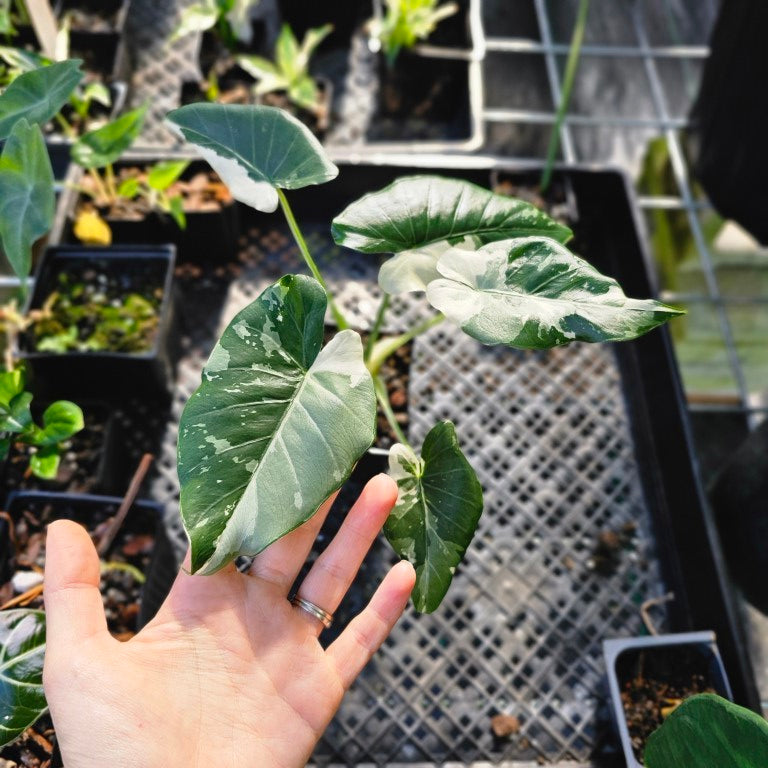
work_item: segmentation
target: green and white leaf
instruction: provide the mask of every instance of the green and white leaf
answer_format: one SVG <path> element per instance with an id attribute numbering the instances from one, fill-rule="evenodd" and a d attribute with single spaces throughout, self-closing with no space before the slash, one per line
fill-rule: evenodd
<path id="1" fill-rule="evenodd" d="M 300 74 L 308 71 L 309 63 L 316 49 L 322 42 L 333 30 L 333 24 L 326 24 L 321 26 L 308 29 L 300 46 L 298 57 L 297 70 Z"/>
<path id="2" fill-rule="evenodd" d="M 312 278 L 288 275 L 273 285 L 232 320 L 214 349 L 203 372 L 202 384 L 186 404 L 179 428 L 178 469 L 181 487 L 181 514 L 192 545 L 192 572 L 212 573 L 241 554 L 254 555 L 310 518 L 330 494 L 341 486 L 374 437 L 375 401 L 373 382 L 364 364 L 360 336 L 352 331 L 341 331 L 321 350 L 327 301 L 324 289 Z"/>
<path id="3" fill-rule="evenodd" d="M 53 171 L 40 127 L 21 118 L 14 126 L 0 157 L 0 244 L 16 276 L 23 281 L 28 277 L 31 269 L 32 247 L 37 240 L 49 231 L 53 221 L 55 204 Z"/>
<path id="4" fill-rule="evenodd" d="M 349 205 L 332 223 L 332 232 L 336 243 L 366 253 L 394 253 L 421 248 L 445 240 L 455 245 L 469 235 L 476 238 L 480 244 L 516 237 L 536 235 L 550 237 L 565 243 L 572 235 L 571 230 L 555 221 L 534 206 L 524 201 L 497 194 L 464 180 L 425 175 L 400 178 L 382 190 L 370 193 Z"/>
<path id="5" fill-rule="evenodd" d="M 420 458 L 408 447 L 398 443 L 391 448 L 389 457 L 390 475 L 397 483 L 399 491 L 397 502 L 384 526 L 385 535 L 399 556 L 410 561 L 416 570 L 416 583 L 412 596 L 415 608 L 422 612 L 432 612 L 437 608 L 448 590 L 456 568 L 460 563 L 477 527 L 483 508 L 482 489 L 474 471 L 461 451 L 453 423 L 444 420 L 432 428 L 425 438 Z"/>
<path id="6" fill-rule="evenodd" d="M 227 13 L 226 17 L 229 24 L 235 37 L 243 43 L 248 45 L 252 42 L 253 30 L 251 20 L 253 9 L 259 4 L 260 0 L 234 0 L 230 9 Z"/>
<path id="7" fill-rule="evenodd" d="M 42 677 L 45 648 L 45 616 L 42 611 L 19 609 L 0 612 L 0 677 L 2 681 L 0 688 L 0 746 L 12 741 L 48 710 L 43 688 Z"/>
<path id="8" fill-rule="evenodd" d="M 549 238 L 527 237 L 487 244 L 475 252 L 458 249 L 447 250 L 439 259 L 437 267 L 442 277 L 427 286 L 427 300 L 471 336 L 487 345 L 503 344 L 524 349 L 544 349 L 576 341 L 599 342 L 632 340 L 682 312 L 653 300 L 629 299 L 615 280 L 601 274 L 587 262 L 571 253 L 566 247 Z"/>
<path id="9" fill-rule="evenodd" d="M 274 77 L 279 77 L 280 73 L 275 64 L 267 59 L 256 55 L 244 55 L 237 56 L 237 64 L 253 77 L 259 79 Z"/>
<path id="10" fill-rule="evenodd" d="M 299 65 L 299 44 L 289 24 L 283 24 L 277 39 L 275 47 L 275 62 L 279 71 L 290 81 L 294 79 L 300 72 Z"/>
<path id="11" fill-rule="evenodd" d="M 31 123 L 43 124 L 52 118 L 66 102 L 70 94 L 83 78 L 84 74 L 80 69 L 81 60 L 68 60 L 23 73 L 16 77 L 0 96 L 0 140 L 8 137 L 16 123 L 22 118 Z"/>
<path id="12" fill-rule="evenodd" d="M 765 768 L 768 764 L 768 723 L 757 714 L 713 694 L 700 694 L 689 698 L 674 710 L 659 728 L 648 739 L 643 757 L 646 768 L 752 768 Z"/>
<path id="13" fill-rule="evenodd" d="M 144 104 L 140 107 L 125 113 L 116 119 L 97 129 L 85 133 L 72 144 L 71 151 L 72 160 L 84 168 L 103 168 L 116 162 L 131 146 L 140 134 L 143 126 L 148 104 Z"/>
<path id="14" fill-rule="evenodd" d="M 234 198 L 261 211 L 271 212 L 276 209 L 279 201 L 277 189 L 295 189 L 330 181 L 338 175 L 338 169 L 327 157 L 320 143 L 307 127 L 284 111 L 274 107 L 212 104 L 192 104 L 173 111 L 168 116 L 168 121 L 185 139 L 194 145 L 227 185 Z"/>
<path id="15" fill-rule="evenodd" d="M 173 42 L 193 33 L 206 31 L 214 27 L 220 14 L 218 0 L 203 0 L 182 9 L 178 25 L 173 32 L 169 42 Z"/>
<path id="16" fill-rule="evenodd" d="M 430 282 L 441 277 L 437 269 L 437 263 L 441 255 L 452 247 L 448 241 L 440 241 L 413 250 L 403 251 L 384 262 L 380 268 L 378 279 L 379 285 L 385 292 L 393 295 L 406 292 L 425 291 Z M 455 247 L 473 251 L 479 244 L 475 238 L 467 237 Z"/>

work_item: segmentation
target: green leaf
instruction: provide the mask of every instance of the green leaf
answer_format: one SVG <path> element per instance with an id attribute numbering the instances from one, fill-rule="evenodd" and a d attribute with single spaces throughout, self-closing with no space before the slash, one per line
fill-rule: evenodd
<path id="1" fill-rule="evenodd" d="M 13 80 L 0 97 L 0 140 L 9 136 L 15 124 L 24 117 L 29 123 L 45 123 L 57 113 L 68 99 L 70 94 L 85 75 L 80 69 L 81 60 L 68 60 L 23 73 Z"/>
<path id="2" fill-rule="evenodd" d="M 332 32 L 334 28 L 332 24 L 326 24 L 319 27 L 311 28 L 307 31 L 302 42 L 299 53 L 299 58 L 297 67 L 299 72 L 303 72 L 307 70 L 311 57 L 316 49 L 328 35 Z"/>
<path id="3" fill-rule="evenodd" d="M 312 77 L 306 76 L 297 79 L 291 84 L 288 90 L 288 95 L 291 101 L 299 106 L 311 111 L 317 108 L 318 104 L 318 90 Z"/>
<path id="4" fill-rule="evenodd" d="M 251 9 L 258 4 L 260 0 L 233 0 L 227 13 L 226 18 L 236 38 L 246 45 L 250 45 L 253 35 L 253 29 L 251 21 Z"/>
<path id="5" fill-rule="evenodd" d="M 105 107 L 110 108 L 112 100 L 110 92 L 106 85 L 101 82 L 95 81 L 89 83 L 83 90 L 82 98 L 87 102 L 95 102 Z"/>
<path id="6" fill-rule="evenodd" d="M 134 177 L 127 177 L 118 185 L 117 192 L 118 196 L 131 199 L 137 196 L 140 190 L 140 184 L 138 178 Z"/>
<path id="7" fill-rule="evenodd" d="M 52 480 L 56 478 L 60 462 L 60 451 L 58 445 L 49 445 L 38 448 L 30 457 L 29 465 L 30 469 L 35 476 L 44 480 Z"/>
<path id="8" fill-rule="evenodd" d="M 165 191 L 174 183 L 179 179 L 189 165 L 189 161 L 163 161 L 155 164 L 149 172 L 147 182 L 150 187 L 158 191 Z"/>
<path id="9" fill-rule="evenodd" d="M 529 203 L 498 194 L 463 180 L 424 175 L 400 178 L 384 189 L 368 194 L 351 204 L 333 220 L 332 231 L 336 243 L 366 253 L 395 253 L 415 249 L 446 240 L 454 244 L 469 236 L 476 237 L 481 244 L 516 237 L 538 235 L 565 242 L 572 236 L 571 230 L 555 221 Z"/>
<path id="10" fill-rule="evenodd" d="M 179 22 L 170 39 L 171 43 L 190 34 L 197 32 L 202 32 L 210 29 L 214 27 L 219 16 L 220 11 L 216 0 L 206 0 L 193 4 L 182 9 Z"/>
<path id="11" fill-rule="evenodd" d="M 16 75 L 38 69 L 42 67 L 46 67 L 52 64 L 50 60 L 36 52 L 10 46 L 0 46 L 0 58 Z"/>
<path id="12" fill-rule="evenodd" d="M 458 249 L 447 250 L 440 258 L 436 267 L 443 277 L 428 284 L 426 293 L 428 301 L 471 336 L 485 344 L 501 344 L 528 349 L 544 349 L 576 341 L 600 342 L 629 340 L 647 332 L 682 312 L 653 300 L 629 299 L 615 280 L 601 274 L 587 262 L 572 254 L 566 247 L 549 238 L 527 237 L 487 244 L 475 252 Z"/>
<path id="13" fill-rule="evenodd" d="M 55 445 L 69 438 L 84 428 L 84 422 L 82 410 L 73 402 L 63 400 L 55 402 L 48 406 L 42 416 L 43 426 L 42 433 L 38 445 Z"/>
<path id="14" fill-rule="evenodd" d="M 2 681 L 0 688 L 0 746 L 12 741 L 47 711 L 47 705 L 43 689 L 42 677 L 45 648 L 45 616 L 42 611 L 19 609 L 0 612 L 0 677 Z"/>
<path id="15" fill-rule="evenodd" d="M 644 763 L 647 768 L 748 768 L 765 768 L 768 764 L 768 723 L 761 717 L 753 712 L 712 694 L 700 694 L 685 700 L 648 739 L 644 754 Z"/>
<path id="16" fill-rule="evenodd" d="M 282 75 L 274 63 L 262 57 L 254 55 L 239 55 L 236 60 L 238 65 L 254 78 L 259 79 L 271 76 L 275 77 Z"/>
<path id="17" fill-rule="evenodd" d="M 141 132 L 148 105 L 146 104 L 138 108 L 125 113 L 115 120 L 97 129 L 87 132 L 74 142 L 71 148 L 71 156 L 73 161 L 85 168 L 102 168 L 115 162 L 133 143 Z"/>
<path id="18" fill-rule="evenodd" d="M 272 285 L 233 319 L 214 349 L 203 372 L 202 384 L 186 404 L 179 427 L 178 470 L 181 488 L 181 514 L 192 545 L 191 571 L 214 572 L 240 554 L 254 555 L 310 518 L 323 501 L 347 479 L 355 463 L 374 439 L 375 399 L 372 379 L 364 364 L 359 334 L 343 330 L 321 351 L 327 300 L 323 288 L 312 278 L 289 275 Z"/>
<path id="19" fill-rule="evenodd" d="M 25 384 L 25 377 L 22 369 L 17 368 L 13 370 L 0 372 L 0 409 L 7 410 L 10 406 L 11 401 L 19 394 L 24 392 Z"/>
<path id="20" fill-rule="evenodd" d="M 298 72 L 298 63 L 299 49 L 298 42 L 291 28 L 288 24 L 283 24 L 276 43 L 275 50 L 275 58 L 278 69 L 290 80 L 294 78 Z"/>
<path id="21" fill-rule="evenodd" d="M 27 278 L 31 269 L 32 246 L 38 239 L 49 231 L 53 221 L 55 201 L 51 163 L 40 128 L 35 124 L 30 125 L 24 118 L 17 122 L 5 144 L 0 159 L 0 243 L 16 276 L 22 280 Z"/>
<path id="22" fill-rule="evenodd" d="M 420 458 L 408 447 L 398 443 L 389 451 L 390 475 L 397 483 L 399 491 L 397 502 L 384 526 L 384 533 L 399 556 L 409 560 L 416 570 L 416 583 L 412 596 L 415 608 L 422 612 L 432 612 L 437 608 L 448 590 L 456 568 L 460 563 L 477 527 L 483 508 L 482 490 L 474 471 L 461 451 L 453 424 L 447 420 L 434 426 L 425 438 Z"/>
<path id="23" fill-rule="evenodd" d="M 186 215 L 184 209 L 184 201 L 181 195 L 177 195 L 172 197 L 168 200 L 169 212 L 176 223 L 182 230 L 186 228 Z"/>
<path id="24" fill-rule="evenodd" d="M 274 211 L 278 204 L 277 189 L 295 189 L 330 181 L 338 175 L 338 169 L 327 157 L 319 142 L 303 124 L 282 110 L 273 107 L 211 104 L 191 104 L 171 112 L 167 117 L 172 125 L 177 127 L 185 139 L 195 145 L 229 188 L 234 198 L 261 211 L 268 212 Z"/>
<path id="25" fill-rule="evenodd" d="M 30 407 L 33 396 L 30 392 L 21 392 L 12 399 L 7 410 L 2 409 L 2 422 L 0 422 L 0 429 L 14 433 L 21 433 L 26 431 L 33 422 Z"/>

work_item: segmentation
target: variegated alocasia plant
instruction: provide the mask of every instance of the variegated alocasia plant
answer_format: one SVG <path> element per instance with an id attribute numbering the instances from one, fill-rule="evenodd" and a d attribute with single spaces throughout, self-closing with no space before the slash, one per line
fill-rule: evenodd
<path id="1" fill-rule="evenodd" d="M 465 181 L 434 176 L 406 177 L 351 204 L 333 220 L 332 233 L 337 244 L 366 253 L 392 255 L 381 267 L 379 279 L 384 295 L 365 349 L 334 300 L 296 222 L 285 191 L 332 180 L 339 173 L 310 132 L 290 115 L 274 108 L 202 104 L 186 106 L 169 114 L 170 125 L 196 146 L 228 185 L 234 197 L 266 213 L 281 207 L 313 278 L 289 275 L 268 289 L 232 321 L 207 362 L 201 386 L 188 403 L 181 421 L 178 453 L 182 516 L 191 541 L 193 572 L 213 572 L 240 554 L 255 554 L 311 517 L 324 499 L 341 486 L 374 438 L 375 399 L 401 442 L 390 451 L 390 472 L 401 491 L 384 531 L 397 553 L 413 563 L 418 577 L 413 600 L 418 611 L 432 612 L 440 603 L 474 533 L 482 511 L 482 489 L 461 449 L 453 424 L 441 421 L 427 435 L 420 451 L 411 446 L 393 416 L 379 368 L 395 349 L 446 320 L 484 344 L 543 349 L 579 340 L 592 342 L 632 340 L 680 312 L 655 301 L 629 299 L 619 285 L 567 250 L 570 230 L 526 202 L 498 195 Z M 379 338 L 392 293 L 421 291 L 437 313 L 395 338 Z M 341 332 L 321 350 L 326 301 Z"/>

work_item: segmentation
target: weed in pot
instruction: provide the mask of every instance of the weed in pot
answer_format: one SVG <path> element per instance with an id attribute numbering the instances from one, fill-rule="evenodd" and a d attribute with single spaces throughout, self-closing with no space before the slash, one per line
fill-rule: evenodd
<path id="1" fill-rule="evenodd" d="M 54 479 L 58 471 L 61 453 L 72 436 L 83 428 L 82 410 L 72 402 L 63 400 L 52 403 L 43 413 L 40 426 L 34 422 L 30 407 L 34 395 L 26 390 L 24 369 L 15 355 L 18 336 L 47 313 L 47 307 L 25 313 L 20 311 L 15 299 L 0 308 L 0 327 L 6 336 L 6 347 L 3 361 L 5 370 L 0 375 L 0 458 L 6 459 L 12 446 L 29 458 L 29 472 L 42 479 Z M 54 210 L 53 173 L 39 126 L 29 124 L 23 116 L 13 127 L 0 156 L 0 244 L 13 271 L 20 280 L 22 297 L 26 294 L 32 261 L 32 251 L 34 243 L 50 229 Z"/>
<path id="2" fill-rule="evenodd" d="M 237 199 L 267 213 L 281 207 L 312 277 L 290 275 L 282 278 L 234 318 L 211 354 L 200 388 L 188 401 L 180 424 L 179 459 L 182 516 L 191 540 L 193 572 L 215 572 L 238 554 L 254 554 L 309 518 L 329 494 L 340 487 L 374 437 L 376 400 L 399 442 L 389 450 L 390 471 L 401 492 L 384 532 L 399 556 L 409 559 L 416 569 L 415 607 L 428 612 L 438 607 L 472 537 L 482 509 L 482 491 L 450 422 L 440 422 L 428 433 L 420 452 L 409 444 L 394 414 L 381 374 L 382 363 L 400 347 L 440 324 L 451 323 L 483 344 L 541 350 L 575 341 L 632 340 L 680 313 L 653 300 L 629 299 L 618 284 L 566 249 L 571 231 L 524 201 L 503 197 L 464 181 L 433 176 L 406 177 L 349 205 L 331 224 L 336 243 L 367 254 L 395 254 L 382 265 L 378 280 L 384 295 L 364 351 L 359 334 L 351 329 L 310 253 L 285 191 L 332 180 L 338 173 L 313 135 L 296 119 L 275 108 L 205 104 L 188 106 L 170 113 L 168 121 L 201 151 Z M 395 338 L 379 338 L 392 294 L 421 291 L 436 312 Z M 326 306 L 340 332 L 321 350 Z M 279 486 L 263 479 L 280 476 Z"/>
<path id="3" fill-rule="evenodd" d="M 253 90 L 254 95 L 261 103 L 286 109 L 307 124 L 315 134 L 322 134 L 328 128 L 331 98 L 329 81 L 319 84 L 308 70 L 313 53 L 334 28 L 329 24 L 308 30 L 300 45 L 289 24 L 284 24 L 275 46 L 273 61 L 254 55 L 240 55 L 236 63 L 257 80 Z"/>

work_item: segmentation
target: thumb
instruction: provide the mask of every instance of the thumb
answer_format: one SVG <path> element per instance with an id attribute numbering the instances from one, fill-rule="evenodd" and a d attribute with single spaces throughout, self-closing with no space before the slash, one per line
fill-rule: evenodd
<path id="1" fill-rule="evenodd" d="M 44 592 L 46 616 L 46 641 L 48 649 L 65 653 L 74 650 L 78 644 L 92 637 L 107 634 L 107 624 L 99 588 L 100 578 L 100 561 L 94 546 L 86 530 L 72 521 L 60 520 L 50 524 L 47 529 Z"/>

